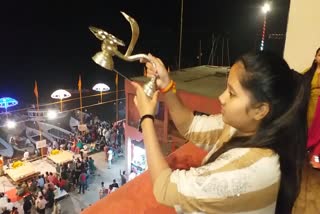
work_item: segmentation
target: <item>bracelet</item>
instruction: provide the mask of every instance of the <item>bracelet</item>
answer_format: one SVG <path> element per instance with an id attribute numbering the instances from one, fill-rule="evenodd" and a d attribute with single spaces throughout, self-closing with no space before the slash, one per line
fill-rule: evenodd
<path id="1" fill-rule="evenodd" d="M 176 93 L 176 84 L 172 79 L 170 82 L 165 88 L 161 89 L 160 90 L 161 93 L 166 93 L 171 90 L 174 92 L 172 93 Z"/>
<path id="2" fill-rule="evenodd" d="M 138 130 L 140 131 L 138 132 L 142 132 L 142 126 L 141 125 L 144 120 L 144 119 L 148 118 L 152 119 L 153 122 L 155 118 L 154 116 L 150 114 L 145 114 L 147 115 L 144 115 L 140 118 Z"/>

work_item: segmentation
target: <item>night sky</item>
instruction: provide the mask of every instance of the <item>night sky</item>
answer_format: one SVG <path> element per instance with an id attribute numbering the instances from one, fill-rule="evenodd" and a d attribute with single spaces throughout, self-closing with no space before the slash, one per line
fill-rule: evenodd
<path id="1" fill-rule="evenodd" d="M 106 83 L 114 90 L 114 80 L 115 74 L 100 67 L 90 59 L 96 52 L 100 51 L 100 43 L 88 29 L 90 25 L 102 28 L 122 40 L 128 45 L 131 35 L 130 25 L 119 12 L 123 11 L 135 18 L 140 26 L 140 36 L 133 53 L 152 53 L 163 59 L 165 63 L 173 69 L 177 68 L 179 44 L 180 10 L 180 0 L 147 1 L 143 0 L 89 0 L 76 1 L 70 0 L 53 0 L 37 1 L 33 0 L 25 1 L 12 0 L 1 2 L 0 17 L 1 28 L 0 41 L 0 69 L 1 73 L 0 86 L 0 97 L 11 96 L 28 103 L 35 102 L 33 91 L 34 80 L 38 80 L 40 98 L 40 102 L 52 101 L 49 95 L 58 88 L 77 88 L 78 74 L 82 75 L 83 87 L 89 89 L 99 81 Z M 258 40 L 261 33 L 263 17 L 260 10 L 263 0 L 184 0 L 182 59 L 182 67 L 189 67 L 198 65 L 199 45 L 201 39 L 202 53 L 201 64 L 207 64 L 213 37 L 229 38 L 229 45 L 231 61 L 248 51 L 257 49 Z M 268 33 L 285 33 L 288 13 L 289 0 L 278 0 L 273 2 L 273 10 L 268 17 Z M 137 62 L 131 63 L 115 60 L 116 69 L 129 76 L 143 75 L 143 66 Z M 123 80 L 120 78 L 120 86 L 123 87 Z M 124 53 L 126 48 L 119 49 Z"/>

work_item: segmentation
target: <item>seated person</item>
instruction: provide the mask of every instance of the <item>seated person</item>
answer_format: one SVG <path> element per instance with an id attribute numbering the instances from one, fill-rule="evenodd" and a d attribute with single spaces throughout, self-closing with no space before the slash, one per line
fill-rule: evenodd
<path id="1" fill-rule="evenodd" d="M 24 190 L 25 193 L 29 192 L 29 188 L 26 182 L 23 182 L 21 186 Z"/>
<path id="2" fill-rule="evenodd" d="M 37 190 L 37 183 L 35 179 L 32 179 L 30 183 L 29 184 L 29 190 L 31 193 L 35 193 Z"/>
<path id="3" fill-rule="evenodd" d="M 16 195 L 20 197 L 24 195 L 25 193 L 25 188 L 21 186 L 23 185 L 19 184 L 18 185 L 16 188 Z"/>
<path id="4" fill-rule="evenodd" d="M 28 150 L 25 150 L 24 153 L 22 160 L 24 160 L 24 161 L 28 159 L 29 159 L 29 154 Z"/>

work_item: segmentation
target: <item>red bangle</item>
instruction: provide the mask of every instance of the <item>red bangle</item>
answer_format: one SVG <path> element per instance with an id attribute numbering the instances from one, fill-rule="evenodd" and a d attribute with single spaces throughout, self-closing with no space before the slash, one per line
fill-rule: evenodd
<path id="1" fill-rule="evenodd" d="M 165 88 L 161 89 L 160 90 L 161 93 L 166 93 L 171 90 L 174 92 L 172 93 L 176 93 L 176 84 L 172 79 L 170 82 Z"/>

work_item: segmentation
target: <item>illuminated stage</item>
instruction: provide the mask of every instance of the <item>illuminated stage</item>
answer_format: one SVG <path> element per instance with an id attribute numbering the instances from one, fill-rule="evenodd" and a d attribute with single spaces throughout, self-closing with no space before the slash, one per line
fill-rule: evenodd
<path id="1" fill-rule="evenodd" d="M 47 156 L 48 160 L 50 160 L 54 163 L 57 164 L 61 164 L 59 165 L 70 162 L 74 159 L 73 158 L 74 154 L 72 152 L 66 151 L 59 151 L 59 153 L 57 154 L 51 154 Z"/>
<path id="2" fill-rule="evenodd" d="M 12 180 L 14 184 L 20 183 L 31 178 L 38 176 L 40 173 L 40 172 L 36 170 L 32 163 L 28 162 L 21 162 L 23 163 L 22 165 L 15 168 L 8 168 L 4 170 L 8 177 Z"/>

